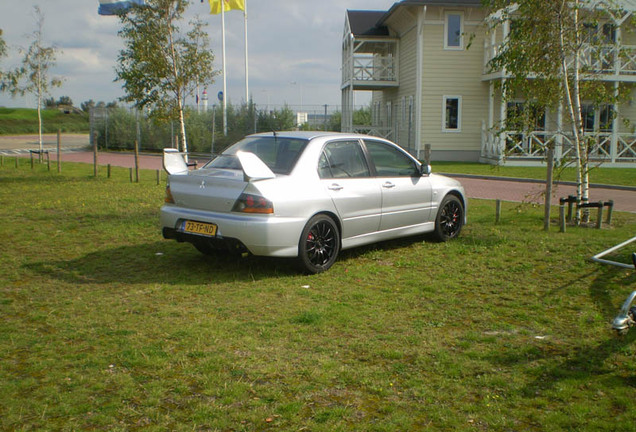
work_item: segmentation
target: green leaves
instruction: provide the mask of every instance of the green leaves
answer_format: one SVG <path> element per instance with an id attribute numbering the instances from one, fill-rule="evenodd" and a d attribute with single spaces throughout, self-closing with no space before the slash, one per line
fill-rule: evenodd
<path id="1" fill-rule="evenodd" d="M 177 119 L 187 97 L 192 96 L 197 86 L 211 84 L 216 73 L 213 69 L 214 56 L 209 47 L 209 41 L 202 22 L 198 18 L 189 23 L 186 33 L 181 28 L 181 22 L 188 2 L 184 0 L 152 0 L 142 7 L 136 7 L 126 14 L 120 17 L 123 27 L 119 34 L 124 41 L 125 47 L 120 53 L 116 70 L 117 80 L 122 81 L 126 92 L 125 100 L 140 108 L 147 108 L 156 117 L 167 119 Z"/>

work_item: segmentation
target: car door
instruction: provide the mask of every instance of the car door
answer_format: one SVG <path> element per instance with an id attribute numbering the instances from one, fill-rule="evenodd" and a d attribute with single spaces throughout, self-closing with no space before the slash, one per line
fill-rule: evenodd
<path id="1" fill-rule="evenodd" d="M 428 176 L 421 176 L 417 162 L 412 157 L 398 147 L 381 141 L 365 140 L 365 144 L 375 169 L 375 173 L 382 193 L 382 215 L 380 225 L 380 230 L 387 230 L 420 224 L 430 221 L 432 202 L 432 190 Z"/>
<path id="2" fill-rule="evenodd" d="M 379 229 L 382 209 L 382 193 L 376 179 L 372 177 L 361 143 L 357 140 L 342 140 L 329 142 L 325 145 L 319 160 L 318 173 L 323 186 L 331 198 L 338 212 L 342 222 L 342 238 L 350 238 L 375 232 Z"/>

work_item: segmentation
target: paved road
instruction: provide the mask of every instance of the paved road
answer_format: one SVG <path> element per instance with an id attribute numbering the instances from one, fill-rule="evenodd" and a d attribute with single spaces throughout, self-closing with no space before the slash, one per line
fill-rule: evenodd
<path id="1" fill-rule="evenodd" d="M 541 183 L 524 182 L 486 178 L 459 177 L 470 198 L 491 199 L 500 199 L 505 201 L 543 203 L 543 192 L 546 186 Z M 636 213 L 636 190 L 625 190 L 597 187 L 593 187 L 590 192 L 590 201 L 605 201 L 614 200 L 615 210 Z M 77 135 L 64 138 L 68 144 L 65 148 L 73 151 L 63 151 L 61 158 L 63 162 L 78 162 L 93 163 L 93 153 L 84 150 L 79 151 L 76 146 L 87 142 L 88 136 Z M 134 155 L 127 153 L 100 153 L 97 160 L 100 165 L 110 165 L 130 168 L 134 167 Z M 162 160 L 160 155 L 144 155 L 140 155 L 140 169 L 162 169 Z M 576 194 L 575 186 L 567 185 L 556 185 L 552 200 L 554 205 L 558 205 L 560 197 Z M 11 145 L 10 139 L 4 139 L 0 138 L 0 154 L 16 154 L 6 148 Z M 44 141 L 50 144 L 48 148 L 54 149 L 55 139 L 48 138 Z M 37 136 L 33 136 L 29 144 L 30 148 L 34 148 L 33 143 L 37 144 Z M 23 148 L 21 154 L 27 156 L 29 151 Z"/>
<path id="2" fill-rule="evenodd" d="M 23 154 L 24 153 L 28 154 L 30 150 L 39 150 L 39 137 L 36 133 L 31 135 L 5 136 L 0 136 L 0 154 L 7 155 Z M 61 147 L 63 151 L 70 151 L 80 149 L 86 149 L 89 145 L 89 134 L 61 134 Z M 42 134 L 43 150 L 56 151 L 57 147 L 57 134 Z"/>

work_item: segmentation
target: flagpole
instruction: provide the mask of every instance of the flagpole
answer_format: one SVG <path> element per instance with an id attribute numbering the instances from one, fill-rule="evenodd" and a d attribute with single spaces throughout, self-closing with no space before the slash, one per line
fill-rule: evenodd
<path id="1" fill-rule="evenodd" d="M 245 47 L 245 85 L 246 105 L 249 104 L 249 83 L 248 60 L 248 37 L 247 14 L 247 0 L 245 0 L 244 7 L 244 25 Z"/>
<path id="2" fill-rule="evenodd" d="M 227 90 L 226 67 L 226 58 L 225 47 L 226 43 L 225 34 L 225 24 L 224 11 L 225 7 L 224 2 L 226 0 L 222 0 L 221 3 L 222 30 L 222 45 L 223 81 L 223 96 L 222 100 L 223 112 L 223 128 L 224 136 L 227 136 Z"/>

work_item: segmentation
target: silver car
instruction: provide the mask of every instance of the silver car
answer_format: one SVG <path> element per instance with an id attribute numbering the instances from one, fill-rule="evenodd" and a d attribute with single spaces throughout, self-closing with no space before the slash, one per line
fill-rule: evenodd
<path id="1" fill-rule="evenodd" d="M 247 136 L 199 169 L 189 170 L 183 154 L 171 149 L 164 150 L 164 167 L 169 174 L 166 192 L 166 202 L 161 211 L 161 222 L 164 238 L 192 243 L 201 253 L 212 254 L 220 252 L 248 252 L 255 255 L 296 258 L 302 269 L 310 274 L 328 270 L 335 262 L 340 250 L 400 237 L 428 233 L 441 242 L 458 236 L 465 222 L 467 202 L 462 185 L 456 180 L 431 173 L 430 166 L 422 164 L 394 143 L 377 137 L 355 134 L 314 132 L 275 132 Z"/>

